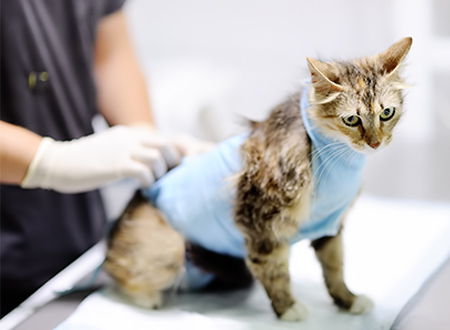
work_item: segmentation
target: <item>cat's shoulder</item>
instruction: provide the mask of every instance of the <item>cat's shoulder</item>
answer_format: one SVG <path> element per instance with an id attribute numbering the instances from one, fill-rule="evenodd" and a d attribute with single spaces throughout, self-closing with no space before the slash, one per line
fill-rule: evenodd
<path id="1" fill-rule="evenodd" d="M 298 93 L 289 97 L 283 102 L 274 108 L 266 120 L 260 123 L 253 130 L 249 137 L 243 144 L 242 149 L 246 171 L 250 173 L 255 173 L 257 178 L 262 176 L 261 180 L 266 181 L 271 177 L 274 181 L 281 182 L 288 180 L 297 181 L 300 176 L 308 175 L 310 167 L 311 143 L 303 123 L 300 108 L 300 101 L 301 95 Z M 293 175 L 296 179 L 292 179 Z"/>
<path id="2" fill-rule="evenodd" d="M 244 170 L 240 177 L 239 192 L 240 196 L 256 187 L 260 194 L 259 198 L 265 203 L 268 199 L 272 201 L 280 201 L 280 206 L 293 206 L 299 195 L 308 189 L 312 177 L 311 168 L 311 143 L 303 123 L 300 108 L 300 101 L 301 95 L 297 93 L 289 97 L 273 109 L 267 119 L 254 127 L 248 138 L 243 144 L 241 149 L 244 161 Z M 296 211 L 295 207 L 292 212 Z"/>
<path id="3" fill-rule="evenodd" d="M 300 100 L 301 96 L 300 92 L 288 96 L 282 103 L 281 103 L 274 108 L 270 113 L 265 123 L 267 130 L 271 130 L 275 131 L 274 133 L 300 133 L 304 132 L 302 118 L 300 108 Z"/>
<path id="4" fill-rule="evenodd" d="M 273 108 L 265 121 L 256 123 L 252 123 L 253 130 L 249 137 L 247 145 L 259 145 L 260 152 L 270 152 L 279 153 L 293 148 L 300 152 L 306 153 L 310 151 L 310 141 L 303 123 L 300 107 L 300 102 L 301 94 L 298 92 L 287 97 L 285 101 Z"/>

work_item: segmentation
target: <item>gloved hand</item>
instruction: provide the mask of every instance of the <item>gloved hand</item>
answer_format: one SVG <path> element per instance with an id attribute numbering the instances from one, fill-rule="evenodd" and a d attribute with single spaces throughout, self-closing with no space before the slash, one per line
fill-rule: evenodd
<path id="1" fill-rule="evenodd" d="M 192 136 L 185 134 L 180 135 L 175 135 L 170 137 L 170 139 L 178 149 L 183 156 L 195 156 L 208 151 L 212 149 L 216 144 L 212 142 L 201 140 Z"/>
<path id="2" fill-rule="evenodd" d="M 169 134 L 165 135 L 176 147 L 181 154 L 182 157 L 195 156 L 206 152 L 212 149 L 215 145 L 217 144 L 206 140 L 202 140 L 187 134 Z M 147 123 L 138 123 L 137 126 L 142 127 L 152 127 Z"/>
<path id="3" fill-rule="evenodd" d="M 21 184 L 22 188 L 38 188 L 51 189 L 65 193 L 74 193 L 87 191 L 99 188 L 107 184 L 123 178 L 135 178 L 139 180 L 142 186 L 147 187 L 171 168 L 180 163 L 180 153 L 170 140 L 154 130 L 144 126 L 128 127 L 119 125 L 108 129 L 100 133 L 65 142 L 55 141 L 50 138 L 44 138 L 33 159 Z"/>

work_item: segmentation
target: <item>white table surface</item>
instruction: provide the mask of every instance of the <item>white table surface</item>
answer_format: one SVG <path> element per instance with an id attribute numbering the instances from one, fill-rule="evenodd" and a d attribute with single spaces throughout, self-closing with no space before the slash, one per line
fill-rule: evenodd
<path id="1" fill-rule="evenodd" d="M 365 329 L 390 329 L 394 321 L 398 317 L 392 329 L 399 330 L 432 329 L 449 329 L 449 315 L 441 309 L 449 305 L 450 262 L 446 261 L 450 252 L 450 204 L 400 200 L 387 200 L 363 195 L 349 217 L 345 232 L 346 258 L 346 277 L 350 288 L 357 292 L 366 293 L 374 299 L 377 306 L 373 313 L 365 316 L 353 316 L 337 311 L 331 303 L 321 279 L 320 269 L 305 241 L 293 246 L 291 268 L 293 289 L 297 297 L 309 305 L 311 313 L 310 318 L 302 323 L 302 330 L 317 329 Z M 102 315 L 116 325 L 127 324 L 131 326 L 130 319 L 139 319 L 144 328 L 153 325 L 169 326 L 182 324 L 186 330 L 191 325 L 196 328 L 207 327 L 213 322 L 216 328 L 222 323 L 226 329 L 283 329 L 298 328 L 300 325 L 280 322 L 274 317 L 267 299 L 258 284 L 251 290 L 217 295 L 205 294 L 191 295 L 185 294 L 169 295 L 166 307 L 161 311 L 144 311 L 112 296 L 97 294 L 89 297 L 61 329 L 69 329 L 71 321 L 82 322 L 92 319 L 92 315 L 86 314 L 86 305 L 92 312 L 92 303 L 97 308 L 94 312 L 97 318 L 94 329 L 102 329 Z M 32 310 L 28 318 L 14 329 L 51 329 L 71 313 L 80 300 L 79 296 L 72 299 L 54 301 L 37 311 Z M 91 261 L 65 271 L 74 278 L 91 271 L 103 252 L 100 246 Z M 56 288 L 47 285 L 46 294 L 41 294 L 45 299 Z M 22 306 L 14 312 L 19 315 L 28 309 Z M 8 329 L 5 324 L 5 317 L 0 323 L 0 329 Z M 61 274 L 53 282 L 61 286 Z M 135 325 L 132 329 L 140 329 L 140 325 Z M 434 277 L 427 281 L 435 273 Z"/>

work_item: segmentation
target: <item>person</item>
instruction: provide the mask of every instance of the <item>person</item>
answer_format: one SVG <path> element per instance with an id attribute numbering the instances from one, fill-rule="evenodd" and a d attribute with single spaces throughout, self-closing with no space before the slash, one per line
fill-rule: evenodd
<path id="1" fill-rule="evenodd" d="M 124 178 L 137 178 L 145 188 L 180 161 L 180 157 L 196 148 L 194 138 L 184 145 L 182 140 L 163 136 L 155 128 L 144 80 L 137 63 L 128 34 L 123 9 L 124 0 L 100 0 L 90 1 L 68 0 L 2 0 L 1 21 L 1 110 L 0 114 L 1 248 L 1 317 L 12 310 L 48 280 L 103 237 L 104 232 L 105 214 L 98 188 Z M 111 127 L 93 135 L 92 119 L 99 112 Z"/>

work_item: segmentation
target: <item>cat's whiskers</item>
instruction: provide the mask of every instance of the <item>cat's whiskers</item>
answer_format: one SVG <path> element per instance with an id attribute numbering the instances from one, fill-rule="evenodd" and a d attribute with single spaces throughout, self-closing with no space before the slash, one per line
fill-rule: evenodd
<path id="1" fill-rule="evenodd" d="M 317 178 L 317 181 L 315 182 L 319 182 L 322 176 L 324 171 L 327 167 L 335 158 L 340 156 L 340 155 L 346 151 L 346 146 L 344 143 L 342 146 L 338 146 L 335 150 L 333 150 L 329 156 L 323 160 L 323 161 L 314 173 L 313 178 L 314 182 Z"/>
<path id="2" fill-rule="evenodd" d="M 317 181 L 319 183 L 322 178 L 322 176 L 327 175 L 333 167 L 348 160 L 349 157 L 353 155 L 353 158 L 356 154 L 352 153 L 352 149 L 346 149 L 342 148 L 337 151 L 329 157 L 326 161 L 327 162 L 325 166 L 323 167 L 321 172 Z M 313 206 L 315 202 L 315 201 L 314 197 L 313 200 Z"/>
<path id="3" fill-rule="evenodd" d="M 329 158 L 322 168 L 317 179 L 317 182 L 320 182 L 322 179 L 322 177 L 326 177 L 330 171 L 330 170 L 336 162 L 338 160 L 348 151 L 343 148 L 340 149 L 334 153 L 332 157 Z"/>
<path id="4" fill-rule="evenodd" d="M 347 146 L 343 143 L 342 142 L 342 146 L 340 146 L 329 155 L 322 163 L 313 174 L 313 180 L 312 180 L 314 185 L 320 181 L 325 170 L 328 166 L 333 160 L 338 159 L 349 150 L 345 148 Z M 312 198 L 312 205 L 315 205 L 315 195 L 313 195 Z"/>
<path id="5" fill-rule="evenodd" d="M 335 165 L 337 166 L 344 165 L 349 162 L 349 159 L 352 158 L 351 162 L 352 161 L 354 160 L 355 154 L 352 149 L 348 149 L 333 166 Z"/>
<path id="6" fill-rule="evenodd" d="M 355 152 L 355 154 L 354 152 L 350 161 L 350 162 L 354 162 L 353 161 L 359 154 L 359 152 Z"/>
<path id="7" fill-rule="evenodd" d="M 345 143 L 337 141 L 326 145 L 319 149 L 312 151 L 310 155 L 311 157 L 311 164 L 326 151 L 329 149 L 332 149 L 337 146 L 341 145 L 345 145 Z"/>

